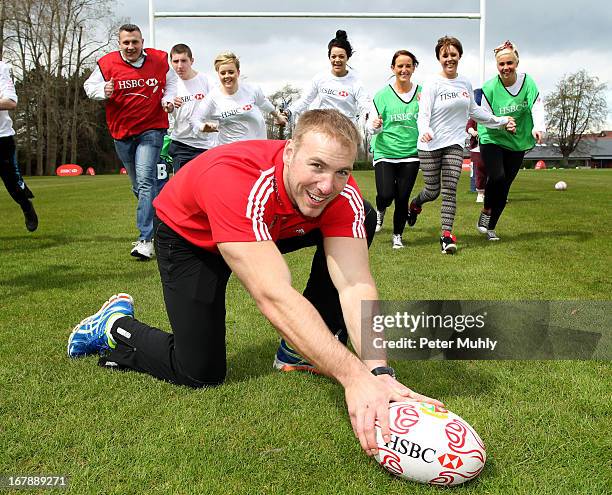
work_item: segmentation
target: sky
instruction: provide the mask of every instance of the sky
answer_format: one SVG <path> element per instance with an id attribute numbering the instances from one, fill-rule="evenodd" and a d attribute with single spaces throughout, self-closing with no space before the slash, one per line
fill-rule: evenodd
<path id="1" fill-rule="evenodd" d="M 434 49 L 437 39 L 445 34 L 461 39 L 464 51 L 458 72 L 470 79 L 474 87 L 479 86 L 479 21 L 471 19 L 275 19 L 171 18 L 155 20 L 156 48 L 168 51 L 175 43 L 186 43 L 192 48 L 195 60 L 194 69 L 214 76 L 213 60 L 218 53 L 229 50 L 237 54 L 241 62 L 241 74 L 246 81 L 260 85 L 267 95 L 289 84 L 305 90 L 314 75 L 329 68 L 327 45 L 339 28 L 346 31 L 355 52 L 349 63 L 372 96 L 389 81 L 391 57 L 397 49 L 408 49 L 417 56 L 419 66 L 412 79 L 419 84 L 440 70 Z M 492 49 L 508 39 L 515 43 L 520 55 L 519 70 L 532 76 L 544 96 L 550 93 L 564 76 L 582 69 L 607 84 L 608 120 L 606 127 L 612 130 L 612 44 L 610 38 L 612 23 L 612 2 L 585 0 L 575 2 L 512 0 L 514 1 L 486 0 L 485 80 L 497 75 Z M 154 0 L 155 11 L 232 11 L 370 12 L 479 12 L 480 0 L 400 1 L 327 0 L 287 1 L 269 0 L 199 0 Z M 117 0 L 115 16 L 141 26 L 146 47 L 150 39 L 147 0 Z"/>

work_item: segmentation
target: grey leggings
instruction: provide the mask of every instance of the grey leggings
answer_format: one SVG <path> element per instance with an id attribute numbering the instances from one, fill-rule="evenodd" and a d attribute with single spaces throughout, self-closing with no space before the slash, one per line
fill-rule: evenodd
<path id="1" fill-rule="evenodd" d="M 442 191 L 441 224 L 442 230 L 452 231 L 456 208 L 456 191 L 461 172 L 463 159 L 463 148 L 458 145 L 454 145 L 432 151 L 419 151 L 420 167 L 423 172 L 423 177 L 425 185 L 423 189 L 413 201 L 420 207 L 425 203 L 435 200 Z"/>

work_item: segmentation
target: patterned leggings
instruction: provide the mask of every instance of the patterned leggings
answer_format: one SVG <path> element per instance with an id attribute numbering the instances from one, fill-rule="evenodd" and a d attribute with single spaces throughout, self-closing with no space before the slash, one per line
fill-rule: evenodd
<path id="1" fill-rule="evenodd" d="M 452 231 L 456 208 L 456 191 L 462 168 L 463 158 L 463 148 L 459 145 L 454 145 L 432 151 L 419 151 L 420 167 L 423 172 L 423 177 L 425 184 L 424 188 L 413 201 L 420 207 L 425 203 L 435 200 L 442 191 L 441 224 L 442 230 Z"/>

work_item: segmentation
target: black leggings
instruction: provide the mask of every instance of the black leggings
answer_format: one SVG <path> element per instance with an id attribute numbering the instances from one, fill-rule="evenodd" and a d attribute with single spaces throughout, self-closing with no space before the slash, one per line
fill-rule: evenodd
<path id="1" fill-rule="evenodd" d="M 156 218 L 154 240 L 166 309 L 173 334 L 149 326 L 131 317 L 120 318 L 113 325 L 111 333 L 117 343 L 117 347 L 99 362 L 104 366 L 109 362 L 120 368 L 143 372 L 166 381 L 195 388 L 218 385 L 224 381 L 226 373 L 225 314 L 226 287 L 231 271 L 221 255 L 204 250 L 190 243 Z M 323 239 L 319 229 L 302 236 L 276 242 L 279 250 L 284 253 L 311 246 L 317 246 L 313 260 L 310 277 L 303 295 L 314 305 L 331 331 L 346 343 L 346 326 L 343 319 L 338 294 L 329 275 L 323 249 Z M 369 244 L 373 238 L 376 224 L 376 215 L 371 205 L 364 201 L 366 217 L 365 224 Z"/>
<path id="2" fill-rule="evenodd" d="M 378 161 L 375 166 L 375 174 L 377 194 L 376 197 L 376 207 L 378 211 L 383 211 L 395 200 L 395 207 L 393 219 L 393 234 L 402 234 L 404 230 L 408 213 L 408 203 L 419 169 L 419 161 L 394 163 L 383 161 Z"/>
<path id="3" fill-rule="evenodd" d="M 494 230 L 497 223 L 506 205 L 508 195 L 511 185 L 516 177 L 523 161 L 525 151 L 512 151 L 495 144 L 480 144 L 481 157 L 487 170 L 488 177 L 485 189 L 484 209 L 491 209 L 491 217 L 489 223 L 489 229 Z"/>
<path id="4" fill-rule="evenodd" d="M 22 178 L 16 159 L 16 149 L 13 136 L 7 136 L 5 137 L 0 137 L 0 175 L 7 190 L 15 202 L 19 204 L 24 211 L 28 210 L 31 207 L 29 199 L 34 197 Z"/>

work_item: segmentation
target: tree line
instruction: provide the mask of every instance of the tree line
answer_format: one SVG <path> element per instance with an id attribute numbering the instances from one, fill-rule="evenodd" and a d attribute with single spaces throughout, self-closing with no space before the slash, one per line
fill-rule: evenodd
<path id="1" fill-rule="evenodd" d="M 117 27 L 122 23 L 112 15 L 113 0 L 0 0 L 0 55 L 12 65 L 19 102 L 16 111 L 12 113 L 18 148 L 18 159 L 24 175 L 52 175 L 59 164 L 77 163 L 84 167 L 92 166 L 100 171 L 117 170 L 120 163 L 115 154 L 113 142 L 106 128 L 104 105 L 88 99 L 83 90 L 83 83 L 91 73 L 97 58 L 115 48 Z M 607 118 L 606 85 L 582 70 L 563 77 L 554 89 L 545 99 L 549 140 L 559 145 L 559 150 L 566 159 L 579 144 L 583 134 L 598 130 Z M 288 84 L 268 97 L 278 108 L 299 97 L 299 90 Z M 268 133 L 270 138 L 283 139 L 291 135 L 291 128 L 279 128 L 268 120 Z"/>
<path id="2" fill-rule="evenodd" d="M 87 99 L 83 89 L 83 83 L 91 72 L 95 60 L 109 49 L 117 24 L 109 13 L 113 4 L 113 0 L 2 0 L 0 7 L 0 51 L 5 61 L 11 64 L 19 100 L 17 110 L 12 113 L 18 149 L 18 160 L 25 175 L 52 175 L 59 164 L 68 163 L 97 164 L 118 162 L 114 152 L 112 140 L 106 130 L 103 104 Z"/>

